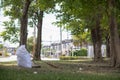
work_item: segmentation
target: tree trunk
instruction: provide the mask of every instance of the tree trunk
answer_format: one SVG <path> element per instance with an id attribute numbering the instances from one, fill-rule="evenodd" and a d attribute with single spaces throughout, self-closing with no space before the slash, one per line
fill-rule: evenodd
<path id="1" fill-rule="evenodd" d="M 115 14 L 116 12 L 115 7 L 116 9 L 115 4 L 115 0 L 110 0 L 108 1 L 109 9 L 109 13 L 110 11 L 109 18 L 109 22 L 110 20 L 109 25 L 110 33 L 111 45 L 110 50 L 111 48 L 111 62 L 113 67 L 120 67 L 120 49 L 119 51 L 120 47 L 119 43 L 120 45 L 119 41 L 119 37 L 117 23 Z"/>
<path id="2" fill-rule="evenodd" d="M 109 59 L 110 57 L 110 37 L 108 35 L 106 38 L 106 55 Z"/>
<path id="3" fill-rule="evenodd" d="M 20 33 L 20 45 L 26 45 L 27 41 L 27 31 L 28 17 L 28 10 L 31 2 L 29 1 L 31 0 L 25 0 L 25 3 L 23 7 L 23 10 L 20 22 L 21 22 Z"/>
<path id="4" fill-rule="evenodd" d="M 35 54 L 34 59 L 37 60 L 41 60 L 40 56 L 41 52 L 41 47 L 42 43 L 41 45 L 42 39 L 42 27 L 43 15 L 43 11 L 40 11 L 40 15 L 39 13 L 38 17 L 39 15 L 38 20 L 37 30 L 38 28 L 37 35 L 37 41 L 35 49 Z"/>
<path id="5" fill-rule="evenodd" d="M 94 61 L 102 61 L 101 47 L 101 36 L 100 23 L 100 16 L 96 16 L 98 17 L 94 20 L 96 20 L 96 25 L 91 31 L 92 38 L 93 42 L 94 52 Z"/>
<path id="6" fill-rule="evenodd" d="M 101 40 L 98 40 L 97 32 L 96 29 L 94 29 L 90 32 L 92 33 L 92 37 L 94 50 L 94 61 L 99 62 L 97 61 L 102 61 L 101 48 Z"/>

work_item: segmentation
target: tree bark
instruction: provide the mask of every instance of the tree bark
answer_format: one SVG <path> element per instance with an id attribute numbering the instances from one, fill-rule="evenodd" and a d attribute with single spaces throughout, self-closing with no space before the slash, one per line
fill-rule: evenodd
<path id="1" fill-rule="evenodd" d="M 110 33 L 111 47 L 110 46 L 111 52 L 111 62 L 113 67 L 120 67 L 120 49 L 119 51 L 120 47 L 120 44 L 118 30 L 117 22 L 115 14 L 116 12 L 115 7 L 116 9 L 115 4 L 115 0 L 108 0 L 109 12 L 110 12 L 109 17 L 109 25 Z"/>
<path id="2" fill-rule="evenodd" d="M 100 27 L 101 29 L 100 24 L 100 16 L 97 16 L 96 20 L 95 18 L 96 22 L 96 26 L 94 27 L 93 28 L 91 31 L 92 38 L 94 50 L 94 61 L 99 62 L 97 61 L 102 61 L 101 47 L 101 31 Z"/>
<path id="3" fill-rule="evenodd" d="M 28 17 L 28 11 L 31 1 L 29 0 L 25 0 L 25 3 L 23 7 L 23 10 L 20 22 L 21 22 L 20 33 L 20 45 L 26 45 L 27 41 L 27 31 Z"/>
<path id="4" fill-rule="evenodd" d="M 96 29 L 92 29 L 91 33 L 92 33 L 93 46 L 94 50 L 94 61 L 96 61 L 97 62 L 102 60 L 101 49 L 101 42 L 102 41 L 98 40 L 97 33 Z"/>
<path id="5" fill-rule="evenodd" d="M 42 44 L 41 45 L 42 41 L 42 29 L 43 15 L 43 11 L 40 11 L 40 14 L 38 16 L 38 21 L 37 30 L 38 28 L 37 35 L 37 41 L 35 49 L 35 53 L 34 58 L 36 60 L 41 60 L 40 56 L 41 52 L 41 48 Z"/>

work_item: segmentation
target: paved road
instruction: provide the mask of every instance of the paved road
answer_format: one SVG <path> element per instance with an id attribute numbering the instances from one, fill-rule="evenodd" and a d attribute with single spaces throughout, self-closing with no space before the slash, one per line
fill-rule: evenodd
<path id="1" fill-rule="evenodd" d="M 15 55 L 11 55 L 13 56 L 5 57 L 0 57 L 0 62 L 8 62 L 13 61 L 17 61 L 17 56 Z M 60 60 L 57 58 L 40 58 L 43 60 L 50 60 L 48 61 L 52 60 L 50 61 L 55 60 Z"/>

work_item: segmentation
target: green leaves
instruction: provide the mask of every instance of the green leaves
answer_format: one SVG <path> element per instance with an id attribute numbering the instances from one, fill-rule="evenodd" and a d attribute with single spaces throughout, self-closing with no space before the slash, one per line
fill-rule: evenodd
<path id="1" fill-rule="evenodd" d="M 36 7 L 40 10 L 48 12 L 52 11 L 52 9 L 54 9 L 56 1 L 54 0 L 36 0 Z"/>
<path id="2" fill-rule="evenodd" d="M 16 0 L 18 1 L 14 0 L 2 0 L 4 1 L 0 4 L 2 5 L 1 8 L 3 8 L 4 14 L 5 16 L 9 16 L 13 19 L 17 19 L 20 18 L 21 14 L 21 8 L 23 7 L 22 4 L 23 3 L 22 0 Z"/>
<path id="3" fill-rule="evenodd" d="M 4 28 L 5 30 L 4 31 L 0 33 L 0 37 L 1 35 L 5 42 L 7 40 L 11 42 L 12 43 L 20 42 L 19 41 L 18 36 L 19 38 L 19 28 L 15 26 L 17 25 L 14 24 L 14 21 L 7 21 L 3 23 L 5 25 L 2 25 L 6 27 Z"/>

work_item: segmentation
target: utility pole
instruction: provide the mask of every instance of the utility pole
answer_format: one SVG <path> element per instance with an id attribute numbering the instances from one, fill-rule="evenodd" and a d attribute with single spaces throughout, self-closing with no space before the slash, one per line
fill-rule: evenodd
<path id="1" fill-rule="evenodd" d="M 61 51 L 60 49 L 62 55 L 62 28 L 60 26 L 60 47 Z"/>
<path id="2" fill-rule="evenodd" d="M 52 54 L 52 44 L 51 46 L 52 42 L 52 36 L 50 36 L 50 57 Z"/>
<path id="3" fill-rule="evenodd" d="M 33 39 L 33 58 L 35 54 L 35 50 L 36 40 L 36 26 L 34 26 Z"/>
<path id="4" fill-rule="evenodd" d="M 69 38 L 69 33 L 67 28 L 67 41 Z"/>

